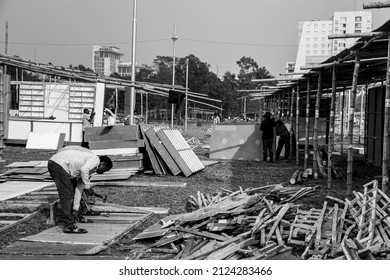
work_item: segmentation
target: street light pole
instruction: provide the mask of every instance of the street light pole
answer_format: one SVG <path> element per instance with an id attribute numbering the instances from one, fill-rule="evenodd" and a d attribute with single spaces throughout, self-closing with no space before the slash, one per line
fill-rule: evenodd
<path id="1" fill-rule="evenodd" d="M 188 113 L 188 72 L 189 64 L 189 60 L 187 57 L 186 62 L 186 85 L 185 102 L 185 125 L 184 129 L 187 130 Z"/>
<path id="2" fill-rule="evenodd" d="M 132 52 L 131 73 L 131 79 L 132 85 L 130 89 L 130 125 L 134 125 L 134 119 L 135 99 L 135 76 L 136 46 L 136 11 L 137 1 L 133 0 L 133 15 L 132 36 Z"/>
<path id="3" fill-rule="evenodd" d="M 178 38 L 178 36 L 176 34 L 176 25 L 174 25 L 174 32 L 172 37 L 173 45 L 173 62 L 172 60 L 173 70 L 172 84 L 173 88 L 171 89 L 174 89 L 175 83 L 175 48 L 175 42 Z M 173 128 L 174 120 L 174 103 L 172 103 L 171 108 L 171 128 Z"/>

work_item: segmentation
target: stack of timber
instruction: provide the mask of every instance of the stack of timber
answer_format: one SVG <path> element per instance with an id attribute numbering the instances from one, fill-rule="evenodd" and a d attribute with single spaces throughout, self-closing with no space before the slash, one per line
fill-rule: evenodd
<path id="1" fill-rule="evenodd" d="M 297 259 L 291 252 L 292 248 L 287 245 L 291 225 L 300 207 L 291 202 L 302 191 L 295 188 L 293 190 L 280 184 L 276 184 L 252 189 L 240 190 L 233 192 L 225 190 L 212 195 L 203 194 L 198 192 L 196 197 L 191 195 L 186 203 L 193 205 L 192 212 L 166 217 L 159 223 L 134 238 L 135 241 L 145 238 L 160 237 L 156 242 L 147 247 L 145 251 L 139 252 L 137 256 L 139 258 L 146 253 L 155 253 L 164 254 L 163 259 L 182 259 L 186 260 L 205 259 L 215 260 L 220 259 L 238 260 L 269 259 Z"/>
<path id="2" fill-rule="evenodd" d="M 0 180 L 3 181 L 53 181 L 48 171 L 47 165 L 47 161 L 30 161 L 28 162 L 15 162 L 11 164 L 5 166 L 6 169 L 4 173 L 0 174 Z"/>
<path id="3" fill-rule="evenodd" d="M 145 147 L 152 167 L 155 174 L 162 175 L 171 174 L 175 176 L 182 173 L 187 177 L 205 168 L 197 156 L 182 135 L 179 130 L 175 129 L 164 128 L 141 125 L 141 132 L 144 138 Z"/>
<path id="4" fill-rule="evenodd" d="M 351 200 L 345 199 L 344 201 L 333 197 L 328 196 L 327 199 L 335 203 L 332 207 L 328 207 L 328 201 L 325 201 L 322 209 L 311 209 L 307 211 L 298 211 L 291 226 L 288 244 L 293 244 L 306 246 L 301 258 L 306 259 L 346 259 L 350 260 L 355 259 L 390 259 L 390 198 L 378 188 L 378 182 L 375 180 L 364 186 L 364 193 L 354 192 L 355 198 Z"/>
<path id="5" fill-rule="evenodd" d="M 120 125 L 116 126 L 107 126 L 86 128 L 85 135 L 86 141 L 89 142 L 89 146 L 91 151 L 98 155 L 106 155 L 113 161 L 113 167 L 110 173 L 106 173 L 104 178 L 112 177 L 114 181 L 116 176 L 128 174 L 129 177 L 144 169 L 143 161 L 144 155 L 141 150 L 145 145 L 140 132 L 138 125 L 127 125 L 123 126 Z"/>

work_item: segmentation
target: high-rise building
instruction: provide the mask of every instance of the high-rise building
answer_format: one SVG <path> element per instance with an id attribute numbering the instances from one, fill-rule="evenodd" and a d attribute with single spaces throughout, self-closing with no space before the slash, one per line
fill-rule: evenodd
<path id="1" fill-rule="evenodd" d="M 294 72 L 301 72 L 300 66 L 310 67 L 320 63 L 343 50 L 350 47 L 356 42 L 357 38 L 339 39 L 328 39 L 328 35 L 340 34 L 359 33 L 370 32 L 372 29 L 372 12 L 368 11 L 354 11 L 350 12 L 335 12 L 331 20 L 316 20 L 301 22 L 299 22 L 299 26 L 298 39 L 299 43 Z"/>
<path id="2" fill-rule="evenodd" d="M 107 75 L 107 76 L 115 72 L 118 72 L 118 66 L 121 62 L 124 54 L 119 51 L 119 48 L 111 46 L 93 46 L 92 55 L 92 69 L 96 72 L 100 74 Z"/>

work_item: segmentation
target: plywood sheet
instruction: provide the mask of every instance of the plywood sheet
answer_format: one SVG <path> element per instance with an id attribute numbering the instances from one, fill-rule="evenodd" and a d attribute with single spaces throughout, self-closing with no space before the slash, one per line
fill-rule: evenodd
<path id="1" fill-rule="evenodd" d="M 167 150 L 165 146 L 162 144 L 155 131 L 154 128 L 150 128 L 145 131 L 145 133 L 150 142 L 157 151 L 168 167 L 172 173 L 173 175 L 177 175 L 181 173 L 181 171 L 175 161 Z"/>
<path id="2" fill-rule="evenodd" d="M 29 182 L 25 181 L 21 182 L 15 181 L 9 181 L 0 184 L 0 201 L 1 201 L 13 198 L 35 191 L 42 189 L 46 187 L 54 185 L 54 183 L 52 182 Z"/>
<path id="3" fill-rule="evenodd" d="M 210 152 L 210 159 L 225 159 L 248 160 L 261 160 L 263 155 L 261 138 L 262 134 L 259 127 L 259 124 L 253 124 L 249 125 L 215 125 L 211 135 Z"/>
<path id="4" fill-rule="evenodd" d="M 65 137 L 65 133 L 60 133 L 40 132 L 30 132 L 28 136 L 26 147 L 26 149 L 35 149 L 54 150 L 58 150 L 59 148 L 63 147 Z"/>

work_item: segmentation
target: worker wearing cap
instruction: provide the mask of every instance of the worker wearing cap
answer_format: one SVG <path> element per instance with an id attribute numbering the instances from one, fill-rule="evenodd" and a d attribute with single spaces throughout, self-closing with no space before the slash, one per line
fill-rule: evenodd
<path id="1" fill-rule="evenodd" d="M 87 233 L 86 229 L 78 228 L 76 225 L 77 212 L 78 212 L 82 193 L 84 188 L 87 189 L 91 188 L 90 175 L 95 172 L 101 174 L 111 169 L 112 167 L 112 162 L 109 157 L 96 155 L 86 148 L 78 147 L 78 149 L 63 149 L 51 157 L 48 163 L 48 169 L 55 183 L 59 196 L 63 215 L 64 227 L 63 229 L 64 233 Z"/>
<path id="2" fill-rule="evenodd" d="M 275 122 L 273 118 L 271 120 L 271 116 L 270 112 L 266 112 L 263 117 L 264 118 L 262 122 L 261 121 L 260 129 L 263 133 L 262 132 L 263 152 L 263 159 L 266 163 L 267 162 L 267 158 L 269 154 L 270 160 L 270 162 L 273 162 L 273 144 L 274 132 Z"/>

